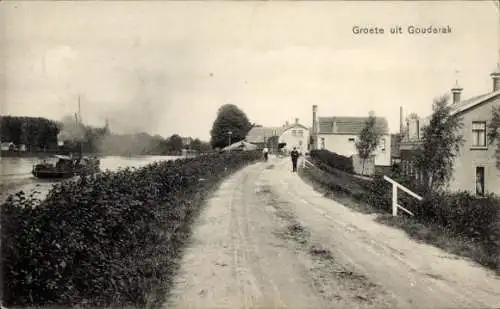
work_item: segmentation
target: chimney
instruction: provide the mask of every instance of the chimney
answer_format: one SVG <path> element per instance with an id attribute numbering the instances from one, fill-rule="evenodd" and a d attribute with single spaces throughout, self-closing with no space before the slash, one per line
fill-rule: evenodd
<path id="1" fill-rule="evenodd" d="M 461 101 L 461 93 L 463 89 L 458 85 L 458 82 L 456 82 L 455 86 L 451 89 L 453 97 L 453 104 L 457 103 Z"/>
<path id="2" fill-rule="evenodd" d="M 312 132 L 313 134 L 317 132 L 317 110 L 318 106 L 317 105 L 313 105 L 313 111 L 312 109 L 313 115 L 312 113 L 313 118 L 312 123 Z"/>
<path id="3" fill-rule="evenodd" d="M 315 150 L 317 148 L 316 143 L 318 135 L 317 124 L 317 110 L 318 106 L 317 105 L 313 105 L 313 110 L 312 131 L 312 141 L 311 150 Z"/>
<path id="4" fill-rule="evenodd" d="M 398 133 L 403 134 L 404 129 L 403 125 L 404 127 L 403 120 L 403 106 L 400 106 L 400 130 L 399 130 L 400 132 Z"/>
<path id="5" fill-rule="evenodd" d="M 497 66 L 497 68 L 490 76 L 492 77 L 493 81 L 493 92 L 499 90 L 500 90 L 500 62 Z"/>
<path id="6" fill-rule="evenodd" d="M 295 118 L 295 124 L 299 124 L 299 119 L 297 118 Z"/>

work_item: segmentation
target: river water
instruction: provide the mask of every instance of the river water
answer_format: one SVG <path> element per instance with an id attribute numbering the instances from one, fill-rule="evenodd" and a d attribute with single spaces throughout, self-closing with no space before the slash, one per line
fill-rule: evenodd
<path id="1" fill-rule="evenodd" d="M 46 195 L 54 183 L 54 181 L 42 180 L 34 178 L 31 173 L 33 163 L 36 158 L 4 158 L 0 157 L 0 199 L 3 200 L 10 194 L 23 190 L 24 192 L 28 193 L 34 190 L 39 191 L 41 199 Z M 133 167 L 140 167 L 156 161 L 174 160 L 182 157 L 174 156 L 139 156 L 133 157 L 107 156 L 100 159 L 100 166 L 102 171 L 109 170 L 114 171 L 120 168 Z"/>

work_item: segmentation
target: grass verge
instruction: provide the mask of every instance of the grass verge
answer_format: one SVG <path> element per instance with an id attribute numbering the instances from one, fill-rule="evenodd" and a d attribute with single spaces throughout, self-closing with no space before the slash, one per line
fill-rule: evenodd
<path id="1" fill-rule="evenodd" d="M 430 222 L 421 222 L 417 218 L 408 216 L 404 214 L 394 218 L 390 213 L 390 209 L 385 209 L 386 205 L 379 207 L 366 202 L 369 192 L 368 187 L 358 186 L 353 190 L 353 183 L 360 181 L 355 179 L 351 181 L 343 175 L 339 177 L 332 173 L 328 173 L 314 166 L 307 165 L 299 170 L 299 174 L 304 181 L 309 184 L 317 191 L 321 193 L 326 197 L 330 198 L 356 211 L 368 214 L 377 214 L 375 221 L 405 231 L 409 237 L 418 241 L 435 246 L 447 252 L 461 257 L 468 258 L 484 266 L 494 270 L 500 275 L 500 258 L 498 254 L 499 250 L 488 250 L 481 242 L 475 241 L 469 237 L 460 235 L 441 225 Z"/>

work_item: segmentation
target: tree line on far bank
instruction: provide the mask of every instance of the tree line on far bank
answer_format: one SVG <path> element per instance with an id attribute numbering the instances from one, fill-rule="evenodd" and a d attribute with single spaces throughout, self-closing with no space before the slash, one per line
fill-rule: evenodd
<path id="1" fill-rule="evenodd" d="M 182 137 L 177 134 L 175 134 L 167 138 L 157 135 L 154 136 L 144 132 L 132 134 L 119 134 L 110 132 L 107 127 L 99 128 L 83 125 L 82 136 L 81 140 L 67 140 L 63 147 L 58 145 L 58 135 L 63 129 L 63 123 L 56 121 L 39 117 L 0 116 L 0 135 L 2 143 L 7 142 L 11 142 L 17 146 L 24 145 L 27 152 L 77 152 L 81 150 L 86 153 L 97 153 L 111 155 L 164 155 L 181 153 L 183 149 L 189 149 L 200 152 L 205 152 L 211 149 L 210 144 L 197 139 L 191 139 L 190 143 L 184 143 Z"/>
<path id="2" fill-rule="evenodd" d="M 206 152 L 227 147 L 230 142 L 234 143 L 244 140 L 250 130 L 255 124 L 251 123 L 245 113 L 237 106 L 233 104 L 224 104 L 218 110 L 217 116 L 213 123 L 210 133 L 211 137 L 210 142 L 204 142 L 197 138 L 191 139 L 189 143 L 185 143 L 180 135 L 174 134 L 168 138 L 143 132 L 131 134 L 121 134 L 112 132 L 106 127 L 94 127 L 81 124 L 82 131 L 77 134 L 82 137 L 66 139 L 64 146 L 58 146 L 58 135 L 69 126 L 62 121 L 56 121 L 40 117 L 0 116 L 0 132 L 1 142 L 11 142 L 17 146 L 24 145 L 28 153 L 51 152 L 73 152 L 96 153 L 110 155 L 158 155 L 179 154 L 184 148 L 200 152 Z M 74 132 L 69 135 L 74 136 Z"/>

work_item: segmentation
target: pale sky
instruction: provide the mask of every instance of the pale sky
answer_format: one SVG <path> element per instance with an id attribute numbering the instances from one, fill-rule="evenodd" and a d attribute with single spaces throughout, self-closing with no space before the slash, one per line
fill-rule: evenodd
<path id="1" fill-rule="evenodd" d="M 319 1 L 313 2 L 223 1 L 61 2 L 10 1 L 0 3 L 0 36 L 0 62 L 6 69 L 0 69 L 0 105 L 2 114 L 48 117 L 57 120 L 76 111 L 78 94 L 81 95 L 82 117 L 89 124 L 102 125 L 106 116 L 110 118 L 111 129 L 115 131 L 138 130 L 169 136 L 174 133 L 207 139 L 218 108 L 225 103 L 237 104 L 252 121 L 265 126 L 278 126 L 297 117 L 304 124 L 310 126 L 312 105 L 317 103 L 319 116 L 366 116 L 373 109 L 377 116 L 386 117 L 393 132 L 399 129 L 399 106 L 403 105 L 406 113 L 415 112 L 423 116 L 430 114 L 433 98 L 449 92 L 457 77 L 464 90 L 461 97 L 466 98 L 491 91 L 492 83 L 489 75 L 496 66 L 498 55 L 498 12 L 493 1 L 377 2 L 347 2 Z M 410 35 L 405 32 L 408 25 L 450 26 L 453 34 Z M 385 27 L 385 35 L 354 35 L 351 29 L 356 25 Z M 388 29 L 395 24 L 403 26 L 404 35 L 390 35 Z"/>

